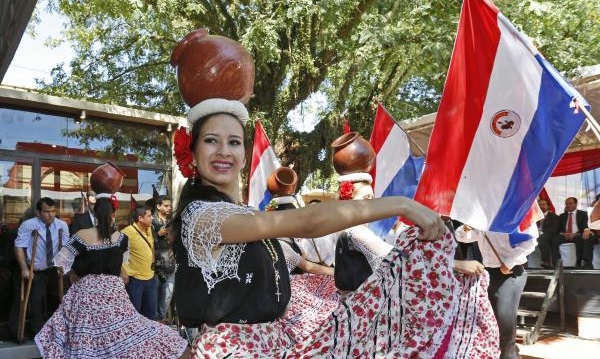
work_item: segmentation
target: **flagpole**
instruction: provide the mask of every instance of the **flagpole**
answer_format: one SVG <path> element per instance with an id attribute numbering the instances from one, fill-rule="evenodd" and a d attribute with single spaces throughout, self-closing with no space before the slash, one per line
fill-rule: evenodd
<path id="1" fill-rule="evenodd" d="M 600 140 L 600 126 L 598 123 L 591 114 L 580 101 L 578 98 L 574 98 L 573 101 L 577 109 L 582 111 L 586 118 L 586 122 L 588 123 L 599 140 Z"/>
<path id="2" fill-rule="evenodd" d="M 403 129 L 403 128 L 387 110 L 381 103 L 381 102 L 377 101 L 377 104 L 380 105 L 383 110 L 389 117 L 393 119 L 395 124 L 404 132 L 410 142 L 417 148 L 421 155 L 421 156 L 425 156 L 426 154 L 425 152 L 419 145 L 411 136 L 407 131 Z"/>
<path id="3" fill-rule="evenodd" d="M 512 273 L 512 269 L 511 271 L 510 268 L 508 268 L 502 259 L 494 246 L 489 238 L 485 232 L 486 231 L 482 231 L 483 235 L 494 254 L 497 258 L 501 264 L 501 272 L 504 274 L 508 274 Z M 502 266 L 503 267 L 510 269 L 508 273 L 504 273 L 502 270 Z"/>

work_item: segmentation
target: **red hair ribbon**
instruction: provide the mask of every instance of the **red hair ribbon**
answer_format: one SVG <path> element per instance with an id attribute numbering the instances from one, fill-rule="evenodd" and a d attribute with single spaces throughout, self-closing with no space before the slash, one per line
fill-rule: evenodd
<path id="1" fill-rule="evenodd" d="M 114 194 L 109 197 L 109 201 L 111 202 L 112 207 L 114 211 L 117 211 L 119 207 L 119 203 L 117 198 Z"/>

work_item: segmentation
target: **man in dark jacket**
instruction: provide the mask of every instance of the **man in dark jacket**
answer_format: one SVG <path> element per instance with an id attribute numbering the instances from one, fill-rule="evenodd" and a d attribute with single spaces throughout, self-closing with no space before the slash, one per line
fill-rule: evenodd
<path id="1" fill-rule="evenodd" d="M 560 254 L 558 250 L 558 245 L 568 243 L 575 243 L 576 247 L 576 267 L 580 268 L 583 266 L 590 267 L 593 253 L 593 245 L 589 239 L 590 232 L 585 230 L 588 229 L 588 217 L 587 212 L 581 210 L 577 210 L 577 199 L 574 197 L 570 197 L 565 200 L 565 212 L 559 216 L 559 233 L 558 240 L 553 257 L 555 261 L 560 258 Z"/>
<path id="2" fill-rule="evenodd" d="M 84 212 L 75 214 L 72 223 L 70 227 L 70 233 L 73 234 L 82 229 L 86 229 L 94 227 L 96 224 L 96 220 L 93 209 L 96 202 L 95 193 L 92 191 L 88 191 L 86 195 L 87 210 Z"/>
<path id="3" fill-rule="evenodd" d="M 557 244 L 557 238 L 559 234 L 559 216 L 552 212 L 550 212 L 550 207 L 548 203 L 545 199 L 539 199 L 538 204 L 544 215 L 544 218 L 537 222 L 539 232 L 538 243 L 541 255 L 541 265 L 545 268 L 552 268 L 551 259 L 551 253 L 558 252 L 558 247 L 554 250 L 552 246 Z"/>

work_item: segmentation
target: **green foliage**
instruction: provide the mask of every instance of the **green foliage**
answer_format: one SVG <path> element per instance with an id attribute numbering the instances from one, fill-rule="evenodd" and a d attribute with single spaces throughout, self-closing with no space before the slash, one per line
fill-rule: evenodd
<path id="1" fill-rule="evenodd" d="M 331 175 L 329 143 L 341 133 L 342 114 L 349 119 L 351 127 L 369 137 L 376 101 L 382 102 L 396 119 L 414 118 L 436 110 L 440 97 L 453 45 L 461 2 L 436 0 L 341 0 L 321 1 L 299 0 L 280 1 L 216 0 L 50 0 L 50 9 L 64 14 L 69 19 L 64 38 L 74 44 L 77 55 L 69 65 L 70 71 L 62 63 L 54 69 L 52 83 L 39 83 L 44 92 L 57 95 L 141 108 L 182 116 L 187 111 L 178 93 L 174 71 L 168 64 L 171 51 L 180 39 L 191 30 L 204 26 L 213 33 L 237 39 L 253 53 L 256 65 L 255 96 L 249 104 L 252 115 L 261 119 L 284 164 L 292 164 L 302 180 L 315 171 L 317 177 Z M 506 16 L 531 37 L 542 53 L 560 70 L 572 77 L 581 66 L 594 65 L 600 56 L 600 3 L 596 0 L 554 1 L 521 1 L 497 0 L 497 4 Z M 319 123 L 311 133 L 301 133 L 293 130 L 287 113 L 317 91 L 327 95 L 329 106 L 319 115 Z"/>

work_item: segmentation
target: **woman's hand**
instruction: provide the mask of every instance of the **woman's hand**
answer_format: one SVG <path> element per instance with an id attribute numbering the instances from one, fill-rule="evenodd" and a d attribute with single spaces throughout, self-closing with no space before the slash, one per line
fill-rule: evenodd
<path id="1" fill-rule="evenodd" d="M 422 230 L 418 239 L 427 240 L 435 240 L 443 237 L 448 229 L 438 213 L 415 201 L 411 200 L 407 202 L 405 213 L 401 213 L 400 215 L 407 218 Z"/>
<path id="2" fill-rule="evenodd" d="M 459 272 L 466 275 L 470 276 L 474 276 L 479 275 L 485 270 L 483 265 L 480 262 L 472 260 L 455 260 L 454 269 Z"/>

